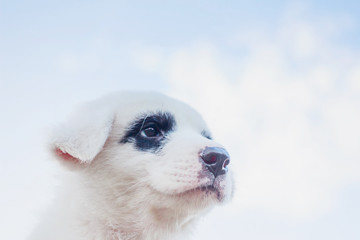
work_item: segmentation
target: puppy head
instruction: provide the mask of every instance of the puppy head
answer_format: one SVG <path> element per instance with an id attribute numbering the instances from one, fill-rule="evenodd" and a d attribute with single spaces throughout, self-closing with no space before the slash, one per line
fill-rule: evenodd
<path id="1" fill-rule="evenodd" d="M 99 192 L 106 202 L 111 202 L 112 208 L 140 208 L 147 212 L 151 212 L 152 216 L 159 219 L 164 218 L 164 209 L 173 212 L 169 215 L 181 215 L 180 213 L 187 215 L 195 215 L 199 212 L 206 210 L 217 204 L 226 202 L 232 195 L 233 189 L 230 169 L 228 165 L 230 161 L 229 155 L 223 147 L 212 139 L 210 132 L 200 115 L 188 105 L 160 94 L 139 92 L 121 92 L 101 99 L 86 105 L 66 124 L 60 127 L 54 138 L 51 148 L 60 161 L 73 169 L 81 169 L 80 173 L 87 178 L 87 182 L 91 182 L 91 189 Z"/>

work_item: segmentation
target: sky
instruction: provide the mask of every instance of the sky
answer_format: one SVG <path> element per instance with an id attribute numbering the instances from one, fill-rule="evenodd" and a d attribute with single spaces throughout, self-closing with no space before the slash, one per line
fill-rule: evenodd
<path id="1" fill-rule="evenodd" d="M 356 1 L 145 1 L 14 1 L 0 1 L 0 107 L 2 111 L 0 129 L 3 136 L 0 140 L 0 239 L 19 240 L 25 239 L 41 216 L 41 212 L 55 200 L 58 166 L 46 153 L 46 141 L 48 132 L 78 105 L 116 90 L 150 90 L 159 91 L 190 104 L 203 115 L 218 142 L 226 146 L 232 157 L 231 167 L 235 175 L 236 193 L 230 204 L 217 208 L 201 221 L 193 239 L 295 240 L 342 239 L 352 240 L 360 239 L 360 97 L 360 3 Z"/>

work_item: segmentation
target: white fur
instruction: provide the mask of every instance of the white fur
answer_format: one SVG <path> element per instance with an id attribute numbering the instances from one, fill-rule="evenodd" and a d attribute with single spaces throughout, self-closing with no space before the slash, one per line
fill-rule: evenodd
<path id="1" fill-rule="evenodd" d="M 56 200 L 56 206 L 52 208 L 34 233 L 31 239 L 36 240 L 108 240 L 145 239 L 149 240 L 170 239 L 185 239 L 195 224 L 197 219 L 217 204 L 223 203 L 230 199 L 233 191 L 231 171 L 215 179 L 215 183 L 219 188 L 219 193 L 196 189 L 214 182 L 214 176 L 209 173 L 200 159 L 199 154 L 205 147 L 221 147 L 219 144 L 202 136 L 201 132 L 207 128 L 201 116 L 191 108 L 183 103 L 160 94 L 139 92 L 120 92 L 87 104 L 73 115 L 68 122 L 60 126 L 54 134 L 50 147 L 56 158 L 71 170 L 66 177 L 63 190 Z M 139 115 L 160 111 L 170 112 L 176 120 L 176 128 L 170 135 L 167 142 L 159 153 L 139 151 L 132 143 L 119 143 L 128 127 Z M 66 156 L 59 154 L 63 152 Z"/>

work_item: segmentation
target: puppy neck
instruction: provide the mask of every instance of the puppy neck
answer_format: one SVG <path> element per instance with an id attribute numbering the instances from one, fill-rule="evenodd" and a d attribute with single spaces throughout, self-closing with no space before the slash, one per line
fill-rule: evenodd
<path id="1" fill-rule="evenodd" d="M 81 214 L 82 222 L 87 222 L 91 227 L 84 225 L 85 229 L 89 229 L 94 232 L 99 232 L 99 234 L 105 236 L 104 239 L 113 240 L 130 240 L 181 239 L 187 239 L 181 234 L 188 234 L 194 228 L 198 214 L 180 208 L 164 207 L 163 204 L 154 204 L 148 196 L 147 191 L 152 191 L 147 188 L 142 188 L 135 191 L 127 191 L 127 194 L 123 194 L 119 195 L 116 191 L 114 195 L 109 194 L 105 195 L 99 195 L 100 189 L 98 188 L 105 187 L 96 184 L 85 175 L 80 174 L 74 176 L 78 180 L 70 182 L 74 188 L 73 182 L 77 182 L 81 191 L 73 190 L 70 194 L 76 194 L 78 197 L 77 201 L 79 203 L 79 211 L 86 214 Z M 117 185 L 117 189 L 122 188 Z M 135 203 L 133 199 L 137 200 Z"/>

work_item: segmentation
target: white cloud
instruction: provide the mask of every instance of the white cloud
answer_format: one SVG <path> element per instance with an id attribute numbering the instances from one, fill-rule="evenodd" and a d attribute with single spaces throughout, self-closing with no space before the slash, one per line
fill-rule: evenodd
<path id="1" fill-rule="evenodd" d="M 139 45 L 132 48 L 136 49 L 133 51 L 132 58 L 134 64 L 139 68 L 148 73 L 151 73 L 159 71 L 159 67 L 161 66 L 162 62 L 163 55 L 161 54 L 159 49 L 153 48 L 147 48 L 143 46 Z"/>

